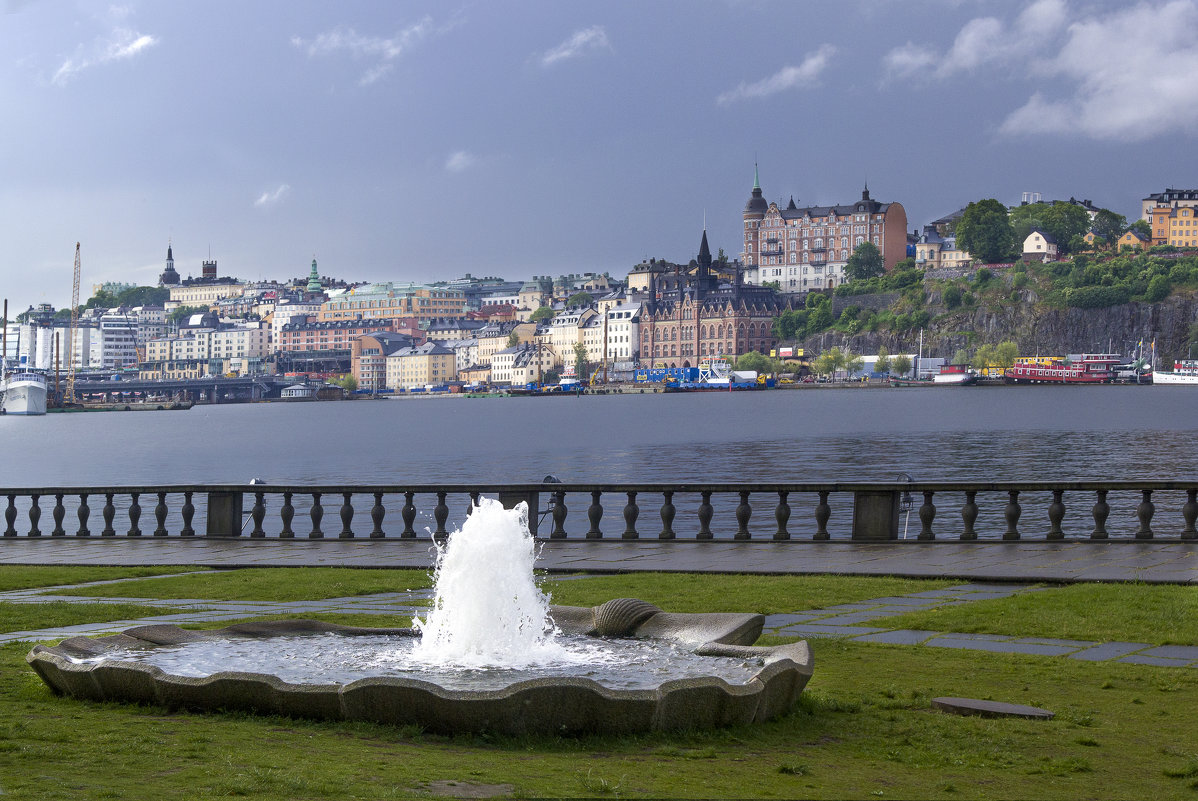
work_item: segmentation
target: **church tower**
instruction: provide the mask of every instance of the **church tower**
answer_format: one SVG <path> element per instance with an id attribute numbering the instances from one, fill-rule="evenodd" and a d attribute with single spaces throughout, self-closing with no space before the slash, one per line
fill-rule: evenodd
<path id="1" fill-rule="evenodd" d="M 318 270 L 317 261 L 314 257 L 311 264 L 311 270 L 306 288 L 309 293 L 317 293 L 322 292 L 322 286 Z"/>
<path id="2" fill-rule="evenodd" d="M 177 286 L 180 282 L 179 274 L 175 271 L 172 246 L 168 239 L 168 248 L 164 271 L 160 274 L 158 283 L 159 287 L 172 286 Z"/>

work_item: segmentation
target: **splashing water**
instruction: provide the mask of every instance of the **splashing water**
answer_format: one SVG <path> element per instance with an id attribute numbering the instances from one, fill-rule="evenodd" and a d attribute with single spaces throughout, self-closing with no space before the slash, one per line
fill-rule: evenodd
<path id="1" fill-rule="evenodd" d="M 423 636 L 409 658 L 431 665 L 453 664 L 470 667 L 519 667 L 557 662 L 573 662 L 579 659 L 556 642 L 547 598 L 535 584 L 533 569 L 536 556 L 535 542 L 528 529 L 528 508 L 523 502 L 511 510 L 504 509 L 498 501 L 482 498 L 459 530 L 451 533 L 445 545 L 438 548 L 435 576 L 436 589 L 433 604 L 424 620 L 413 620 Z"/>

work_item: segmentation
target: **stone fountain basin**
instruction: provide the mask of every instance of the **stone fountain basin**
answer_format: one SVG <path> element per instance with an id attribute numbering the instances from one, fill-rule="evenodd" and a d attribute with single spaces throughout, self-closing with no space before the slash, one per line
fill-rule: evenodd
<path id="1" fill-rule="evenodd" d="M 489 731 L 515 735 L 538 734 L 625 733 L 653 730 L 700 729 L 763 722 L 788 712 L 812 675 L 812 656 L 805 641 L 772 647 L 751 647 L 763 628 L 764 616 L 751 614 L 671 614 L 636 599 L 615 599 L 595 608 L 552 606 L 550 612 L 562 633 L 612 637 L 662 638 L 681 643 L 701 655 L 763 658 L 766 665 L 744 684 L 732 684 L 716 676 L 667 680 L 654 689 L 613 689 L 586 678 L 538 678 L 517 682 L 499 690 L 449 690 L 431 681 L 385 677 L 360 679 L 346 684 L 294 684 L 264 673 L 221 672 L 205 677 L 174 676 L 153 665 L 118 661 L 95 661 L 95 657 L 134 647 L 173 645 L 194 640 L 229 638 L 265 638 L 327 632 L 346 636 L 365 635 L 419 636 L 417 630 L 351 627 L 307 619 L 239 624 L 212 631 L 192 631 L 166 625 L 140 626 L 109 637 L 72 637 L 53 647 L 35 646 L 26 660 L 55 693 L 81 699 L 140 703 L 200 711 L 238 710 L 270 715 L 333 720 L 357 720 L 394 725 L 417 725 L 430 732 L 445 733 Z"/>

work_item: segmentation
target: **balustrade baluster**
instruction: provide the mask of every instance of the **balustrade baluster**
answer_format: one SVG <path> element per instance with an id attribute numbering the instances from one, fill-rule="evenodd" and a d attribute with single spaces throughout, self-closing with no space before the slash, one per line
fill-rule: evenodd
<path id="1" fill-rule="evenodd" d="M 935 535 L 932 526 L 937 511 L 933 501 L 934 495 L 934 491 L 923 490 L 924 501 L 918 512 L 921 523 L 921 530 L 917 537 L 920 540 L 935 540 Z"/>
<path id="2" fill-rule="evenodd" d="M 773 539 L 778 541 L 790 539 L 790 535 L 787 529 L 787 524 L 791 514 L 791 510 L 787 502 L 789 491 L 778 491 L 779 499 L 775 512 L 775 516 L 777 524 L 777 529 L 774 535 Z"/>
<path id="3" fill-rule="evenodd" d="M 184 524 L 180 534 L 183 537 L 192 537 L 196 535 L 192 525 L 195 509 L 193 502 L 193 491 L 184 491 L 184 504 L 181 510 L 182 518 Z"/>
<path id="4" fill-rule="evenodd" d="M 1017 527 L 1022 511 L 1021 507 L 1018 501 L 1020 490 L 1008 490 L 1009 499 L 1004 511 L 1004 515 L 1007 525 L 1007 529 L 1003 536 L 1003 540 L 1016 540 L 1020 539 L 1020 534 Z"/>
<path id="5" fill-rule="evenodd" d="M 344 539 L 353 538 L 354 534 L 351 529 L 351 525 L 354 512 L 351 501 L 351 492 L 343 492 L 343 503 L 340 509 L 340 518 L 342 522 L 342 529 L 339 534 L 339 538 Z"/>
<path id="6" fill-rule="evenodd" d="M 1142 492 L 1142 500 L 1137 509 L 1137 516 L 1139 521 L 1139 525 L 1135 533 L 1135 539 L 1150 539 L 1154 536 L 1150 524 L 1155 511 L 1155 506 L 1151 499 L 1153 490 L 1145 488 Z"/>
<path id="7" fill-rule="evenodd" d="M 447 493 L 444 491 L 437 491 L 437 504 L 434 510 L 434 519 L 436 523 L 436 528 L 434 532 L 434 538 L 437 543 L 444 543 L 448 537 L 448 533 L 445 526 L 449 511 L 445 501 Z M 533 515 L 537 514 L 537 509 L 533 509 L 528 512 Z"/>
<path id="8" fill-rule="evenodd" d="M 65 536 L 65 531 L 62 525 L 65 514 L 65 509 L 63 505 L 63 494 L 55 494 L 56 503 L 52 511 L 52 518 L 54 522 L 54 527 L 52 531 L 52 536 L 57 537 Z"/>
<path id="9" fill-rule="evenodd" d="M 709 540 L 713 538 L 713 534 L 710 528 L 710 524 L 715 510 L 710 502 L 712 491 L 706 490 L 701 492 L 701 503 L 698 510 L 698 517 L 700 524 L 700 529 L 697 535 L 697 539 L 704 540 Z"/>
<path id="10" fill-rule="evenodd" d="M 255 501 L 251 511 L 251 518 L 254 524 L 251 533 L 251 538 L 263 538 L 266 536 L 262 525 L 266 514 L 265 500 L 265 492 L 259 491 L 255 491 Z"/>
<path id="11" fill-rule="evenodd" d="M 979 509 L 975 501 L 977 492 L 974 490 L 965 490 L 966 501 L 961 510 L 961 515 L 964 528 L 959 539 L 971 541 L 978 539 L 974 526 L 979 513 Z"/>
<path id="12" fill-rule="evenodd" d="M 79 524 L 76 534 L 79 537 L 86 537 L 91 535 L 87 525 L 90 514 L 90 509 L 87 503 L 88 494 L 83 492 L 80 496 L 80 502 L 77 511 L 77 516 Z"/>
<path id="13" fill-rule="evenodd" d="M 565 491 L 559 490 L 554 492 L 554 503 L 552 515 L 553 523 L 553 529 L 551 534 L 551 538 L 558 539 L 567 537 L 564 525 L 568 512 L 565 502 Z"/>
<path id="14" fill-rule="evenodd" d="M 161 491 L 157 493 L 158 502 L 155 507 L 154 515 L 155 513 L 156 526 L 153 535 L 156 537 L 164 537 L 168 536 L 168 532 L 165 526 L 168 510 L 166 502 L 166 491 Z"/>
<path id="15" fill-rule="evenodd" d="M 601 504 L 601 491 L 594 490 L 591 492 L 592 500 L 587 512 L 589 524 L 589 528 L 586 534 L 586 539 L 601 539 L 603 535 L 600 529 L 600 525 L 603 513 L 603 508 Z"/>
<path id="16" fill-rule="evenodd" d="M 9 493 L 8 497 L 8 505 L 5 511 L 6 529 L 4 533 L 4 537 L 14 537 L 18 535 L 14 525 L 18 513 L 15 504 L 15 495 Z"/>
<path id="17" fill-rule="evenodd" d="M 322 539 L 324 535 L 320 527 L 323 516 L 323 508 L 320 502 L 322 493 L 313 493 L 313 503 L 310 512 L 310 516 L 312 527 L 309 536 L 310 539 Z"/>
<path id="18" fill-rule="evenodd" d="M 30 522 L 30 529 L 28 533 L 28 537 L 41 537 L 41 532 L 38 526 L 41 514 L 39 503 L 40 495 L 35 494 L 31 496 L 31 505 L 28 511 L 28 518 Z"/>
<path id="19" fill-rule="evenodd" d="M 659 535 L 659 539 L 668 540 L 675 539 L 676 535 L 672 528 L 672 524 L 676 514 L 676 509 L 673 503 L 672 498 L 675 491 L 667 490 L 663 492 L 663 504 L 660 511 L 660 515 L 662 520 L 662 530 Z"/>
<path id="20" fill-rule="evenodd" d="M 131 494 L 131 502 L 128 512 L 128 516 L 130 523 L 130 527 L 127 532 L 127 536 L 132 537 L 140 537 L 142 532 L 138 525 L 142 511 L 139 502 L 139 497 L 140 493 L 135 492 Z"/>
<path id="21" fill-rule="evenodd" d="M 1091 539 L 1107 539 L 1109 536 L 1105 526 L 1106 521 L 1110 513 L 1110 507 L 1107 501 L 1108 490 L 1104 489 L 1100 489 L 1096 491 L 1096 501 L 1092 509 L 1092 515 L 1095 525 L 1091 535 Z"/>
<path id="22" fill-rule="evenodd" d="M 290 539 L 295 537 L 295 533 L 292 528 L 292 522 L 294 517 L 295 511 L 292 501 L 293 496 L 293 492 L 284 492 L 284 501 L 280 513 L 282 525 L 282 529 L 279 536 L 283 539 Z"/>
<path id="23" fill-rule="evenodd" d="M 830 518 L 831 512 L 830 506 L 827 502 L 829 491 L 818 491 L 819 501 L 815 510 L 815 517 L 817 524 L 817 530 L 813 537 L 814 540 L 828 540 L 830 535 L 827 529 L 827 524 Z"/>
<path id="24" fill-rule="evenodd" d="M 383 496 L 383 492 L 374 492 L 374 502 L 370 514 L 373 526 L 369 537 L 375 539 L 386 537 L 382 527 L 385 515 L 385 508 L 382 501 Z"/>
<path id="25" fill-rule="evenodd" d="M 404 528 L 401 534 L 401 538 L 415 538 L 416 536 L 413 526 L 416 515 L 416 509 L 414 505 L 414 492 L 405 492 L 405 504 L 401 511 L 401 516 L 404 524 Z"/>
<path id="26" fill-rule="evenodd" d="M 735 513 L 738 526 L 734 539 L 739 540 L 746 540 L 752 538 L 748 526 L 752 511 L 749 501 L 750 492 L 742 489 L 739 493 L 740 501 Z"/>
<path id="27" fill-rule="evenodd" d="M 639 537 L 635 524 L 640 512 L 636 502 L 637 491 L 627 491 L 627 503 L 623 511 L 626 527 L 621 538 L 628 539 L 635 539 Z"/>
<path id="28" fill-rule="evenodd" d="M 1187 501 L 1183 504 L 1182 511 L 1185 526 L 1181 538 L 1184 539 L 1194 539 L 1198 538 L 1198 529 L 1195 528 L 1195 524 L 1198 519 L 1198 489 L 1190 489 L 1186 491 L 1187 493 Z"/>
<path id="29" fill-rule="evenodd" d="M 1061 525 L 1066 512 L 1065 506 L 1063 502 L 1063 490 L 1057 489 L 1052 490 L 1053 496 L 1053 500 L 1048 509 L 1048 515 L 1050 522 L 1050 529 L 1047 535 L 1047 540 L 1060 540 L 1064 538 L 1064 534 Z"/>
<path id="30" fill-rule="evenodd" d="M 470 500 L 467 510 L 467 517 L 473 514 L 475 508 L 479 506 L 479 500 L 481 493 L 477 491 L 469 492 Z"/>

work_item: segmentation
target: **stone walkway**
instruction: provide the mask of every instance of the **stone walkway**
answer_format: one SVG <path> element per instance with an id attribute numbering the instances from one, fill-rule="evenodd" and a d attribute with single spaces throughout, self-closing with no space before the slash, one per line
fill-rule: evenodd
<path id="1" fill-rule="evenodd" d="M 647 537 L 639 540 L 544 540 L 538 567 L 551 571 L 623 572 L 640 571 L 711 572 L 766 574 L 842 574 L 948 578 L 986 582 L 1013 581 L 1022 582 L 1127 581 L 1198 585 L 1198 540 L 1177 540 L 955 541 L 865 543 L 755 540 L 663 541 Z M 433 557 L 429 540 L 307 539 L 285 540 L 143 538 L 16 538 L 0 539 L 0 564 L 113 565 L 191 565 L 202 567 L 326 566 L 431 568 Z"/>
<path id="2" fill-rule="evenodd" d="M 1145 643 L 1084 641 L 897 629 L 876 626 L 877 621 L 911 612 L 998 598 L 1047 589 L 1024 584 L 995 584 L 971 583 L 899 596 L 878 598 L 812 610 L 766 616 L 765 634 L 806 638 L 843 638 L 866 642 L 1064 657 L 1084 661 L 1112 661 L 1159 666 L 1198 668 L 1198 646 L 1154 646 Z M 304 616 L 319 613 L 413 615 L 425 608 L 432 594 L 430 589 L 295 602 L 237 602 L 200 599 L 166 599 L 61 595 L 66 586 L 20 590 L 0 593 L 0 603 L 36 603 L 59 601 L 74 603 L 126 603 L 169 608 L 194 607 L 193 611 L 142 618 L 0 634 L 0 642 L 59 640 L 74 636 L 98 636 L 145 624 L 187 624 L 230 621 L 266 615 Z M 103 586 L 107 581 L 75 586 Z"/>

